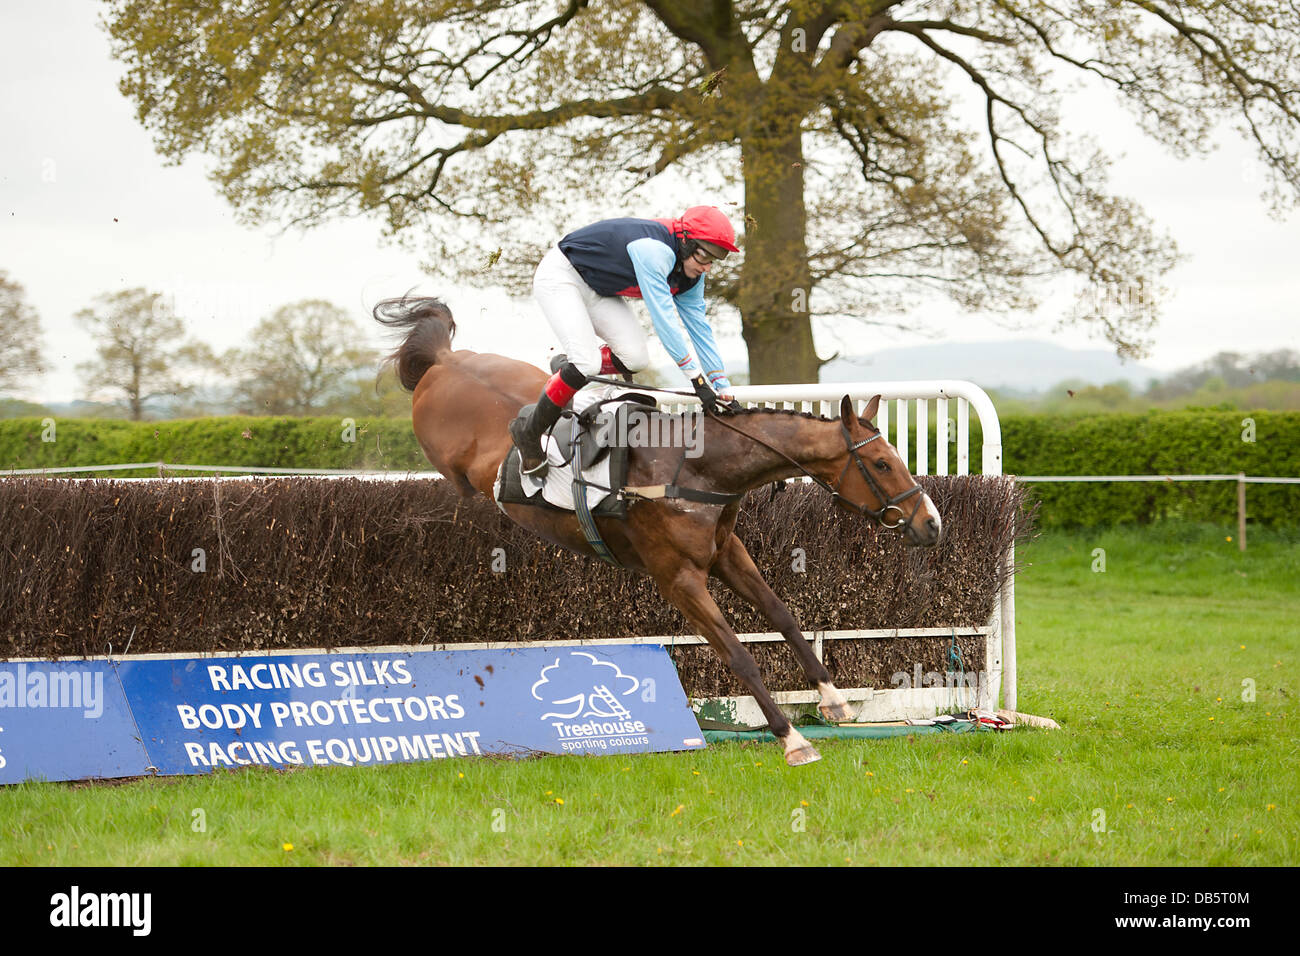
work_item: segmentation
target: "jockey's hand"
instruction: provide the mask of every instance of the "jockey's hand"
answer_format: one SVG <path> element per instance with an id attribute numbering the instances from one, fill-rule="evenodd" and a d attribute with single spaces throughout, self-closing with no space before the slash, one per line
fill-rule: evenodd
<path id="1" fill-rule="evenodd" d="M 716 413 L 718 408 L 718 397 L 702 374 L 691 380 L 691 384 L 696 394 L 700 399 L 706 413 Z"/>
<path id="2" fill-rule="evenodd" d="M 719 412 L 725 414 L 734 414 L 742 411 L 743 407 L 734 396 L 724 394 L 719 397 Z"/>

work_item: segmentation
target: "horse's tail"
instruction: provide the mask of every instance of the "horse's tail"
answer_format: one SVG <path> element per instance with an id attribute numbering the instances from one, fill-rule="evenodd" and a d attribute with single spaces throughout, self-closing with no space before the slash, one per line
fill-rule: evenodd
<path id="1" fill-rule="evenodd" d="M 375 320 L 392 328 L 406 331 L 406 339 L 388 357 L 384 364 L 393 366 L 403 387 L 413 392 L 427 370 L 438 362 L 442 354 L 449 351 L 456 324 L 448 307 L 438 299 L 430 297 L 405 298 L 385 299 L 375 306 L 372 313 Z"/>

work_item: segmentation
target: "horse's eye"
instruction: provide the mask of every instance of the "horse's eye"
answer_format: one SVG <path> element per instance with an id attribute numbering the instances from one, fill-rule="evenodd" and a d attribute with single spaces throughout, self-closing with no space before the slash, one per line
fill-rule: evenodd
<path id="1" fill-rule="evenodd" d="M 888 472 L 890 469 L 888 463 L 883 459 L 878 459 L 875 464 L 878 470 L 882 472 Z"/>

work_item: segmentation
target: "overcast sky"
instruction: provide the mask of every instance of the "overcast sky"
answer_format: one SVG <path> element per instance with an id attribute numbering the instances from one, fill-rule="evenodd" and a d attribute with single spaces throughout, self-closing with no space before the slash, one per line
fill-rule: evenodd
<path id="1" fill-rule="evenodd" d="M 501 352 L 543 364 L 552 336 L 532 302 L 431 281 L 411 254 L 381 243 L 379 225 L 368 221 L 339 222 L 310 232 L 284 234 L 240 227 L 196 160 L 179 168 L 164 166 L 116 85 L 121 69 L 110 57 L 96 0 L 3 0 L 0 9 L 0 268 L 21 284 L 41 317 L 50 372 L 22 397 L 54 403 L 80 397 L 75 366 L 93 356 L 93 347 L 70 317 L 102 293 L 140 286 L 173 295 L 193 334 L 219 350 L 239 344 L 255 323 L 280 305 L 305 298 L 327 298 L 366 321 L 374 301 L 413 289 L 445 297 L 460 322 L 459 347 Z M 1121 107 L 1099 100 L 1085 118 L 1096 136 L 1117 156 L 1114 191 L 1136 197 L 1189 258 L 1166 281 L 1173 290 L 1146 365 L 1168 372 L 1226 349 L 1260 351 L 1300 345 L 1300 216 L 1271 220 L 1260 197 L 1263 175 L 1245 144 L 1226 135 L 1221 149 L 1208 159 L 1176 160 L 1137 134 Z M 1105 347 L 1083 331 L 1054 331 L 1067 286 L 1039 314 L 1006 321 L 962 314 L 939 301 L 917 312 L 949 342 L 1038 339 L 1078 348 Z M 843 330 L 843 325 L 817 333 L 821 354 L 921 344 L 932 339 L 902 332 Z M 737 330 L 723 337 L 725 355 L 744 355 Z M 682 195 L 681 207 L 720 198 Z M 368 344 L 386 343 L 376 327 Z"/>

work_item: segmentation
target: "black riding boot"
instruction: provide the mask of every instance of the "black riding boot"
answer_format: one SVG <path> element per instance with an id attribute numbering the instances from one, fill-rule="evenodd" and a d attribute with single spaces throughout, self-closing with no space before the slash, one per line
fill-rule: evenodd
<path id="1" fill-rule="evenodd" d="M 541 436 L 559 420 L 562 410 L 544 392 L 526 419 L 522 414 L 510 423 L 509 430 L 515 445 L 519 448 L 521 455 L 521 471 L 527 475 L 544 468 L 546 461 L 541 445 Z"/>
<path id="2" fill-rule="evenodd" d="M 546 459 L 540 443 L 542 435 L 557 422 L 564 407 L 587 381 L 587 377 L 573 365 L 566 362 L 550 378 L 531 414 L 527 417 L 520 415 L 510 423 L 509 429 L 512 439 L 521 452 L 521 471 L 526 474 L 543 471 L 546 465 Z"/>

